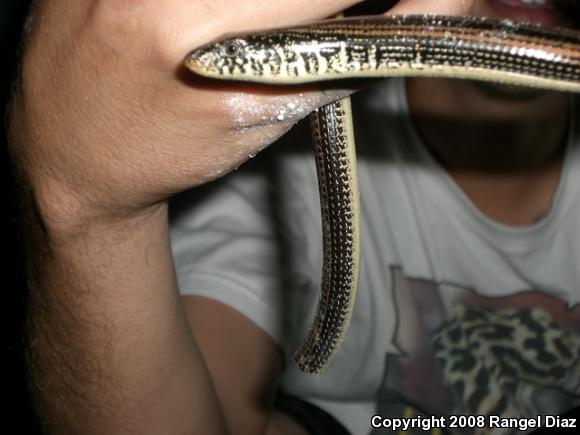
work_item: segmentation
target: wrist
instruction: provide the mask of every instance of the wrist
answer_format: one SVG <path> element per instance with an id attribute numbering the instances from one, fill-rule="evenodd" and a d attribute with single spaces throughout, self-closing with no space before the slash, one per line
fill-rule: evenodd
<path id="1" fill-rule="evenodd" d="M 167 226 L 167 201 L 160 201 L 153 203 L 134 203 L 120 205 L 111 201 L 96 198 L 81 190 L 72 189 L 50 180 L 37 179 L 33 182 L 20 176 L 19 183 L 18 199 L 23 227 L 30 229 L 34 228 L 39 229 L 52 241 L 63 241 L 87 236 L 93 233 L 118 233 L 125 234 L 137 232 L 144 226 L 149 228 L 153 225 L 160 225 Z"/>

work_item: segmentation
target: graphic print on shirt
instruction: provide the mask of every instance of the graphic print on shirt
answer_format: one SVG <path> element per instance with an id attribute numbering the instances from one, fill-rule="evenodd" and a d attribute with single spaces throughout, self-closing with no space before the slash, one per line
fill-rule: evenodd
<path id="1" fill-rule="evenodd" d="M 391 342 L 396 350 L 386 354 L 384 379 L 377 397 L 377 413 L 384 417 L 399 418 L 420 415 L 496 415 L 504 417 L 534 417 L 540 415 L 556 415 L 580 404 L 580 306 L 570 307 L 555 297 L 536 291 L 520 291 L 505 297 L 485 297 L 470 289 L 459 286 L 406 277 L 401 268 L 392 268 L 393 284 L 393 302 L 398 320 Z M 505 428 L 492 432 L 486 428 L 482 433 L 508 433 Z M 461 433 L 479 433 L 475 429 Z M 382 433 L 377 428 L 372 434 Z"/>

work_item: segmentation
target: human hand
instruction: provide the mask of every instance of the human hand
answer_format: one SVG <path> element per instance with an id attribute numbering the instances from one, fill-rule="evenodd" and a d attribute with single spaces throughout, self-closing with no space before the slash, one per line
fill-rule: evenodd
<path id="1" fill-rule="evenodd" d="M 272 142 L 313 109 L 339 97 L 341 92 L 322 94 L 314 88 L 277 88 L 216 83 L 187 74 L 181 66 L 184 56 L 193 49 L 225 34 L 290 25 L 322 19 L 350 6 L 356 0 L 272 0 L 266 4 L 257 0 L 241 2 L 169 0 L 162 3 L 147 0 L 133 1 L 39 1 L 31 21 L 30 32 L 23 59 L 21 90 L 14 97 L 11 120 L 12 152 L 33 191 L 42 212 L 56 222 L 98 219 L 141 211 L 164 201 L 174 193 L 209 181 L 231 170 Z M 470 1 L 450 0 L 433 3 L 425 0 L 403 0 L 390 12 L 397 13 L 429 12 L 460 13 L 468 9 Z"/>

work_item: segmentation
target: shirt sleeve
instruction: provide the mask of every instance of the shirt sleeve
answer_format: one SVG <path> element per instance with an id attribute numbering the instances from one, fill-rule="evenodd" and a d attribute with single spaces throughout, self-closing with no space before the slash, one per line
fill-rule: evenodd
<path id="1" fill-rule="evenodd" d="M 232 307 L 250 319 L 271 336 L 277 343 L 281 344 L 284 321 L 282 307 L 279 245 L 274 208 L 271 201 L 272 185 L 269 175 L 269 157 L 267 152 L 231 174 L 206 186 L 194 189 L 178 196 L 171 204 L 171 229 L 170 233 L 179 290 L 182 295 L 199 295 L 211 298 Z"/>

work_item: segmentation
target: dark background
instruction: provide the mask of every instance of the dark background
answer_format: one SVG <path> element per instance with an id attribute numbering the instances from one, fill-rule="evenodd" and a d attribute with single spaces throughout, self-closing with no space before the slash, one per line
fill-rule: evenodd
<path id="1" fill-rule="evenodd" d="M 2 121 L 0 139 L 0 168 L 2 201 L 0 202 L 1 218 L 0 224 L 2 253 L 0 290 L 4 296 L 2 300 L 2 311 L 3 331 L 6 335 L 4 340 L 2 368 L 3 380 L 2 399 L 6 417 L 0 423 L 0 434 L 38 434 L 26 389 L 22 349 L 22 328 L 23 312 L 26 294 L 23 276 L 22 259 L 18 243 L 19 233 L 16 222 L 16 210 L 14 198 L 13 180 L 11 176 L 7 156 L 5 123 Z M 22 27 L 30 2 L 26 0 L 1 0 L 0 6 L 0 104 L 2 119 L 4 122 L 6 113 L 6 106 L 16 62 L 16 54 Z"/>

